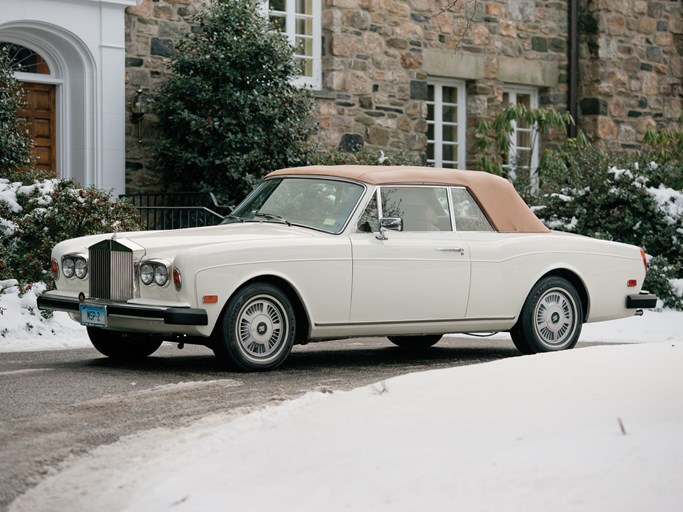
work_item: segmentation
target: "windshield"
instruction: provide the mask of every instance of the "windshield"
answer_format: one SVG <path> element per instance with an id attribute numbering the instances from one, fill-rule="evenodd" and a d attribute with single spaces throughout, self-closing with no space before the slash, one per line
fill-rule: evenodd
<path id="1" fill-rule="evenodd" d="M 276 222 L 307 227 L 330 233 L 337 234 L 343 230 L 363 193 L 364 187 L 358 184 L 330 179 L 312 178 L 285 177 L 267 180 L 261 183 L 222 223 L 247 222 Z"/>

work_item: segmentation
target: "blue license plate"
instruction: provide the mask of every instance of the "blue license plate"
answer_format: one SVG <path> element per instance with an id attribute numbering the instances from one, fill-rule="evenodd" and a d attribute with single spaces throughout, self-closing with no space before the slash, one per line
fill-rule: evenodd
<path id="1" fill-rule="evenodd" d="M 107 313 L 106 306 L 80 304 L 81 324 L 85 326 L 100 327 L 107 327 Z"/>

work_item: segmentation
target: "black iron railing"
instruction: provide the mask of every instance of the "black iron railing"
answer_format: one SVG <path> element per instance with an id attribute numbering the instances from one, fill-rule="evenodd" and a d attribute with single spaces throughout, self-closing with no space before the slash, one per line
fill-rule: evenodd
<path id="1" fill-rule="evenodd" d="M 138 194 L 124 194 L 118 197 L 129 201 L 137 208 L 140 214 L 142 223 L 144 228 L 150 230 L 176 229 L 192 227 L 218 225 L 230 211 L 229 207 L 218 204 L 213 193 L 140 193 Z"/>

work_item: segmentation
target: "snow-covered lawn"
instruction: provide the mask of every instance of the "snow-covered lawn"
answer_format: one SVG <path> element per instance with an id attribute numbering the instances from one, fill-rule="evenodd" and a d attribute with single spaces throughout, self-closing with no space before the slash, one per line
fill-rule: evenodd
<path id="1" fill-rule="evenodd" d="M 485 364 L 407 375 L 348 392 L 310 393 L 299 399 L 241 416 L 215 415 L 182 430 L 155 430 L 131 436 L 72 461 L 12 504 L 9 511 L 187 511 L 260 510 L 333 511 L 578 511 L 679 511 L 683 504 L 683 313 L 647 311 L 643 317 L 584 326 L 583 341 L 644 342 L 651 343 L 592 347 L 560 353 L 513 358 Z M 89 346 L 82 328 L 64 317 L 41 322 L 24 307 L 32 292 L 20 297 L 9 288 L 0 296 L 1 324 L 0 351 Z"/>

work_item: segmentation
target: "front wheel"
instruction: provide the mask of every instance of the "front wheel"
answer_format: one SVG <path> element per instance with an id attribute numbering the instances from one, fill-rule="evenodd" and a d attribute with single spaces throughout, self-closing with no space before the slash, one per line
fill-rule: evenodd
<path id="1" fill-rule="evenodd" d="M 214 352 L 219 359 L 230 367 L 243 371 L 261 371 L 274 369 L 281 365 L 290 353 L 295 335 L 296 320 L 291 302 L 285 293 L 275 286 L 264 283 L 255 283 L 244 287 L 231 298 L 225 311 L 215 341 Z"/>
<path id="2" fill-rule="evenodd" d="M 580 298 L 574 286 L 564 278 L 552 276 L 541 279 L 532 289 L 523 306 L 517 323 L 510 332 L 511 336 L 516 347 L 524 354 L 530 354 L 563 350 L 574 348 L 579 338 L 583 321 L 583 311 Z"/>
<path id="3" fill-rule="evenodd" d="M 402 348 L 417 350 L 426 349 L 434 345 L 440 341 L 443 335 L 417 335 L 413 336 L 388 336 L 388 339 L 394 344 Z"/>
<path id="4" fill-rule="evenodd" d="M 116 360 L 136 360 L 145 358 L 155 352 L 161 345 L 164 340 L 144 334 L 113 331 L 92 327 L 87 327 L 87 332 L 93 346 L 102 354 Z"/>

